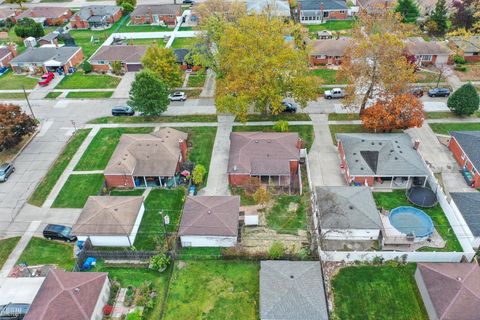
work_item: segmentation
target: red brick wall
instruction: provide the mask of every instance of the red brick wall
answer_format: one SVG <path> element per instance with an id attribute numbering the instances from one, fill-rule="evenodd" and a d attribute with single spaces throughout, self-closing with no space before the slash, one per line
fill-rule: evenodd
<path id="1" fill-rule="evenodd" d="M 71 10 L 68 10 L 67 13 L 56 18 L 50 18 L 46 20 L 46 24 L 49 25 L 61 25 L 68 21 L 71 17 L 73 13 L 72 12 Z"/>
<path id="2" fill-rule="evenodd" d="M 64 71 L 67 72 L 68 72 L 68 68 L 70 67 L 79 65 L 83 60 L 84 58 L 83 51 L 80 47 L 80 49 L 70 60 L 64 67 Z"/>
<path id="3" fill-rule="evenodd" d="M 473 165 L 466 155 L 463 152 L 460 146 L 454 137 L 452 137 L 450 141 L 448 146 L 449 148 L 452 152 L 455 159 L 461 168 L 466 167 L 472 174 L 473 172 Z M 474 175 L 474 183 L 473 187 L 478 188 L 480 188 L 480 175 L 477 171 Z M 463 155 L 464 159 L 461 159 Z"/>
<path id="4" fill-rule="evenodd" d="M 179 142 L 179 146 L 181 153 L 182 158 L 181 161 L 183 162 L 187 160 L 187 141 L 185 140 L 180 140 Z"/>
<path id="5" fill-rule="evenodd" d="M 122 11 L 120 10 L 118 10 L 113 16 L 110 20 L 109 18 L 109 22 L 113 24 L 114 23 L 118 21 L 122 16 Z"/>
<path id="6" fill-rule="evenodd" d="M 81 20 L 79 16 L 75 16 L 70 22 L 71 28 L 76 29 L 88 29 L 89 27 L 88 21 L 84 20 Z"/>
<path id="7" fill-rule="evenodd" d="M 356 177 L 352 180 L 362 185 L 363 186 L 365 185 L 365 181 L 367 181 L 368 185 L 369 186 L 373 186 L 375 179 L 374 177 Z"/>
<path id="8" fill-rule="evenodd" d="M 329 16 L 326 18 L 324 18 L 328 20 L 335 19 L 343 20 L 348 18 L 347 12 L 346 9 L 344 13 L 342 13 L 339 11 L 331 11 L 329 12 Z"/>
<path id="9" fill-rule="evenodd" d="M 130 188 L 134 188 L 134 183 L 133 178 L 132 176 L 122 175 L 105 175 L 105 178 L 106 184 L 108 188 L 121 187 Z"/>
<path id="10" fill-rule="evenodd" d="M 1 57 L 0 60 L 1 58 L 0 62 L 0 66 L 5 66 L 5 67 L 9 65 L 9 62 L 13 59 L 13 55 L 10 53 L 8 53 L 5 57 Z"/>
<path id="11" fill-rule="evenodd" d="M 298 160 L 290 160 L 289 165 L 290 163 L 290 172 L 291 174 L 295 174 L 298 173 L 298 168 L 299 164 Z"/>
<path id="12" fill-rule="evenodd" d="M 310 57 L 310 61 L 311 65 L 321 65 L 330 64 L 339 65 L 342 63 L 342 59 L 343 57 L 338 58 L 338 59 L 334 57 L 327 57 L 323 59 L 319 58 L 316 57 L 318 56 L 312 55 Z"/>
<path id="13" fill-rule="evenodd" d="M 96 65 L 92 64 L 92 70 L 96 72 L 107 71 L 111 70 L 110 69 L 110 65 L 108 64 Z"/>
<path id="14" fill-rule="evenodd" d="M 247 184 L 249 181 L 250 183 L 250 175 L 246 174 L 229 174 L 229 181 L 230 185 L 235 186 L 241 186 Z"/>
<path id="15" fill-rule="evenodd" d="M 480 55 L 476 55 L 478 56 L 464 56 L 465 60 L 465 61 L 470 62 L 480 62 Z"/>

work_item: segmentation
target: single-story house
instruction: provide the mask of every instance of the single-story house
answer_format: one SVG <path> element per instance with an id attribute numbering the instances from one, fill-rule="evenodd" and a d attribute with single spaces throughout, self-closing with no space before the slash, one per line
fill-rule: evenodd
<path id="1" fill-rule="evenodd" d="M 181 163 L 187 160 L 187 142 L 188 134 L 171 128 L 163 128 L 155 132 L 148 134 L 123 134 L 104 172 L 106 183 L 109 188 L 119 187 L 120 188 L 136 188 L 172 186 L 176 184 L 174 177 L 179 171 Z"/>
<path id="2" fill-rule="evenodd" d="M 56 31 L 54 31 L 38 39 L 38 43 L 40 46 L 49 45 L 58 45 L 58 41 L 59 33 Z"/>
<path id="3" fill-rule="evenodd" d="M 90 196 L 87 201 L 79 217 L 72 228 L 72 234 L 75 234 L 79 240 L 85 240 L 89 238 L 93 246 L 129 247 L 133 245 L 145 210 L 143 202 L 143 197 L 139 196 Z"/>
<path id="4" fill-rule="evenodd" d="M 70 20 L 70 24 L 71 28 L 76 29 L 102 28 L 106 28 L 113 24 L 117 21 L 122 17 L 122 11 L 121 7 L 113 5 L 93 5 L 82 7 Z"/>
<path id="5" fill-rule="evenodd" d="M 466 236 L 471 243 L 472 247 L 476 249 L 480 247 L 480 192 L 451 192 L 450 195 L 452 200 L 451 205 L 456 212 L 460 213 L 459 217 Z"/>
<path id="6" fill-rule="evenodd" d="M 353 241 L 366 241 L 371 242 L 379 239 L 382 228 L 382 223 L 370 188 L 366 187 L 331 186 L 316 188 L 316 205 L 319 228 L 320 233 L 323 239 L 328 240 Z"/>
<path id="7" fill-rule="evenodd" d="M 320 261 L 261 261 L 260 268 L 260 294 L 259 311 L 261 320 L 285 319 L 296 320 L 326 320 L 329 318 Z"/>
<path id="8" fill-rule="evenodd" d="M 54 71 L 59 68 L 61 68 L 66 72 L 68 72 L 68 68 L 76 66 L 82 62 L 84 58 L 83 52 L 81 47 L 68 47 L 64 46 L 62 47 L 47 47 L 29 48 L 25 51 L 14 58 L 10 61 L 10 65 L 14 71 L 18 73 L 25 72 L 33 72 L 38 69 L 43 69 L 44 72 L 50 71 Z"/>
<path id="9" fill-rule="evenodd" d="M 360 7 L 361 10 L 364 10 L 369 13 L 375 13 L 383 10 L 386 6 L 394 9 L 396 2 L 397 1 L 391 0 L 356 0 L 356 4 Z"/>
<path id="10" fill-rule="evenodd" d="M 310 58 L 310 65 L 341 65 L 345 52 L 348 47 L 352 45 L 352 41 L 351 38 L 343 38 L 335 39 L 329 38 L 331 39 L 320 39 L 313 42 L 312 48 L 309 54 Z"/>
<path id="11" fill-rule="evenodd" d="M 141 70 L 142 68 L 141 60 L 149 46 L 141 45 L 111 45 L 109 46 L 103 46 L 97 51 L 93 55 L 89 60 L 93 70 L 96 71 L 107 71 L 111 69 L 111 64 L 115 61 L 120 61 L 124 69 L 129 72 L 133 72 Z"/>
<path id="12" fill-rule="evenodd" d="M 452 51 L 448 47 L 445 42 L 439 41 L 426 41 L 420 37 L 413 37 L 405 40 L 405 48 L 407 53 L 411 55 L 415 56 L 417 64 L 422 65 L 430 65 L 434 64 L 438 65 L 447 64 L 451 55 L 452 55 Z"/>
<path id="13" fill-rule="evenodd" d="M 475 35 L 467 37 L 454 37 L 450 39 L 454 44 L 457 48 L 463 51 L 463 56 L 467 62 L 480 62 L 480 35 Z"/>
<path id="14" fill-rule="evenodd" d="M 0 47 L 0 67 L 8 67 L 10 62 L 17 54 L 15 44 L 8 44 L 10 45 Z"/>
<path id="15" fill-rule="evenodd" d="M 181 241 L 182 247 L 232 247 L 236 245 L 238 240 L 240 196 L 188 196 L 184 206 L 178 234 Z"/>
<path id="16" fill-rule="evenodd" d="M 10 19 L 15 20 L 15 16 L 19 13 L 18 11 L 12 8 L 0 8 L 0 21 L 3 21 L 10 18 Z"/>
<path id="17" fill-rule="evenodd" d="M 427 180 L 428 172 L 423 160 L 417 151 L 419 143 L 419 141 L 412 142 L 408 134 L 402 133 L 354 133 L 348 134 L 336 134 L 341 163 L 340 167 L 345 177 L 347 184 L 363 185 L 378 188 L 399 188 L 403 189 L 408 188 L 412 185 L 425 185 Z"/>
<path id="18" fill-rule="evenodd" d="M 423 16 L 429 16 L 435 9 L 436 3 L 437 5 L 437 0 L 417 0 L 416 2 L 418 5 L 419 10 L 420 8 L 420 15 Z M 450 13 L 451 11 L 454 0 L 446 0 L 446 6 Z"/>
<path id="19" fill-rule="evenodd" d="M 273 16 L 286 18 L 290 18 L 290 14 L 291 15 L 289 2 L 285 0 L 247 0 L 247 12 L 251 14 L 268 14 L 269 16 Z"/>
<path id="20" fill-rule="evenodd" d="M 163 24 L 172 26 L 176 25 L 177 17 L 182 16 L 182 12 L 181 5 L 173 4 L 161 4 L 157 5 L 137 5 L 133 12 L 130 14 L 131 20 L 131 24 L 137 25 L 142 24 Z"/>
<path id="21" fill-rule="evenodd" d="M 326 21 L 331 20 L 343 20 L 348 18 L 348 9 L 346 1 L 338 0 L 299 0 L 298 4 L 299 22 L 306 24 L 320 24 Z"/>
<path id="22" fill-rule="evenodd" d="M 415 280 L 430 320 L 468 320 L 479 319 L 480 291 L 480 265 L 476 263 L 418 263 L 415 275 Z"/>
<path id="23" fill-rule="evenodd" d="M 250 183 L 252 178 L 257 180 L 261 183 L 273 186 L 287 186 L 290 188 L 298 180 L 300 153 L 302 142 L 297 133 L 293 132 L 288 133 L 266 132 L 232 132 L 230 135 L 230 146 L 228 168 L 229 183 L 233 186 L 241 186 Z"/>
<path id="24" fill-rule="evenodd" d="M 15 17 L 15 21 L 24 18 L 30 18 L 39 23 L 49 26 L 58 26 L 63 24 L 69 20 L 72 15 L 72 11 L 68 8 L 62 7 L 33 7 L 29 8 L 21 13 Z"/>
<path id="25" fill-rule="evenodd" d="M 31 305 L 29 310 L 23 320 L 43 320 L 60 319 L 93 320 L 99 320 L 103 318 L 103 308 L 108 302 L 110 291 L 110 281 L 106 272 L 67 272 L 51 268 L 41 287 Z"/>
<path id="26" fill-rule="evenodd" d="M 452 131 L 450 134 L 451 138 L 449 142 L 448 147 L 452 152 L 455 159 L 462 169 L 462 173 L 468 185 L 474 188 L 480 188 L 480 131 Z"/>

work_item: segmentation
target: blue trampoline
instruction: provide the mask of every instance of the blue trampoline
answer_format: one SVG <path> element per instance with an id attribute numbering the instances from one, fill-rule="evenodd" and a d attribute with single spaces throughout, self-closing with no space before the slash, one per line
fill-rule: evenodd
<path id="1" fill-rule="evenodd" d="M 430 217 L 423 211 L 414 207 L 406 206 L 394 208 L 390 213 L 389 218 L 390 224 L 394 227 L 400 232 L 406 235 L 415 236 L 415 241 L 422 241 L 429 237 L 433 233 L 434 229 L 433 223 Z"/>

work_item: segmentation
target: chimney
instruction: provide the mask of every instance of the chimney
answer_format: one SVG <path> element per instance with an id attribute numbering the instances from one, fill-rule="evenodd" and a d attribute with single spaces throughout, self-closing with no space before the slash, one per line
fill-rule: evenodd
<path id="1" fill-rule="evenodd" d="M 9 43 L 7 47 L 8 47 L 9 52 L 11 53 L 13 57 L 16 57 L 17 55 L 16 44 L 12 42 L 10 43 Z"/>
<path id="2" fill-rule="evenodd" d="M 181 139 L 179 139 L 179 146 L 181 153 L 181 160 L 182 162 L 187 160 L 187 144 L 185 140 Z"/>
<path id="3" fill-rule="evenodd" d="M 148 18 L 149 16 L 150 23 L 153 23 L 153 16 L 151 7 L 150 6 L 147 8 Z"/>
<path id="4" fill-rule="evenodd" d="M 414 150 L 418 150 L 418 148 L 420 144 L 420 140 L 416 139 L 414 142 L 413 148 Z"/>
<path id="5" fill-rule="evenodd" d="M 54 38 L 53 41 L 56 48 L 58 48 L 59 47 L 57 38 Z"/>
<path id="6" fill-rule="evenodd" d="M 296 143 L 296 148 L 300 150 L 301 148 L 302 150 L 302 146 L 303 142 L 301 138 L 299 138 Z"/>

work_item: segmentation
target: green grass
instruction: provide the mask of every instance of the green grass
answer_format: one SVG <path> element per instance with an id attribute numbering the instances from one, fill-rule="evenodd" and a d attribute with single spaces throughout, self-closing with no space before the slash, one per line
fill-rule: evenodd
<path id="1" fill-rule="evenodd" d="M 61 82 L 57 85 L 55 89 L 104 89 L 109 88 L 113 89 L 116 88 L 121 80 L 121 78 L 107 75 L 89 74 L 87 75 L 81 72 L 75 72 L 74 74 L 64 77 Z"/>
<path id="2" fill-rule="evenodd" d="M 75 261 L 73 254 L 73 245 L 58 241 L 54 241 L 41 238 L 33 237 L 29 242 L 27 246 L 18 260 L 17 264 L 25 262 L 30 266 L 38 265 L 51 264 L 57 265 L 59 269 L 64 269 L 67 271 L 71 271 L 74 265 Z"/>
<path id="3" fill-rule="evenodd" d="M 198 257 L 205 258 L 217 257 L 221 257 L 222 253 L 222 248 L 218 247 L 182 247 L 179 253 L 181 258 L 179 259 L 184 260 L 198 260 Z"/>
<path id="4" fill-rule="evenodd" d="M 258 319 L 259 280 L 259 263 L 224 261 L 179 261 L 175 265 L 167 300 L 164 320 L 191 319 Z"/>
<path id="5" fill-rule="evenodd" d="M 289 125 L 289 132 L 298 132 L 299 136 L 305 143 L 307 149 L 309 150 L 313 144 L 314 136 L 313 126 L 309 125 Z M 234 126 L 232 132 L 252 132 L 256 131 L 265 132 L 274 132 L 273 126 L 240 126 Z"/>
<path id="6" fill-rule="evenodd" d="M 480 116 L 480 112 L 477 112 L 470 116 L 461 116 L 456 114 L 452 112 L 426 112 L 425 114 L 427 119 L 460 119 L 479 118 Z"/>
<path id="7" fill-rule="evenodd" d="M 204 71 L 201 71 L 194 74 L 190 74 L 188 81 L 188 87 L 203 87 L 206 79 L 206 75 Z"/>
<path id="8" fill-rule="evenodd" d="M 336 77 L 337 77 L 337 70 L 327 69 L 316 69 L 310 71 L 310 75 L 318 77 L 322 80 L 322 84 L 324 85 L 339 84 Z"/>
<path id="9" fill-rule="evenodd" d="M 21 90 L 23 85 L 26 90 L 34 88 L 39 80 L 38 78 L 34 78 L 24 75 L 18 75 L 10 71 L 0 77 L 0 86 L 1 90 Z"/>
<path id="10" fill-rule="evenodd" d="M 49 169 L 47 173 L 28 200 L 29 203 L 36 206 L 42 206 L 44 202 L 48 197 L 48 196 L 74 155 L 89 133 L 91 129 L 79 129 L 77 133 L 70 138 L 70 140 L 53 164 Z"/>
<path id="11" fill-rule="evenodd" d="M 449 130 L 450 131 L 475 131 L 480 130 L 480 123 L 467 123 L 461 122 L 463 123 L 428 123 L 431 128 L 435 133 L 448 135 Z"/>
<path id="12" fill-rule="evenodd" d="M 313 25 L 307 25 L 309 32 L 315 32 L 323 30 L 329 30 L 333 31 L 344 30 L 348 30 L 353 28 L 354 20 L 330 20 L 323 24 Z"/>
<path id="13" fill-rule="evenodd" d="M 20 92 L 4 92 L 0 93 L 0 99 L 4 99 L 9 100 L 9 99 L 16 100 L 21 100 L 25 99 L 25 97 L 24 93 Z M 28 93 L 27 94 L 28 96 Z"/>
<path id="14" fill-rule="evenodd" d="M 155 43 L 159 46 L 161 47 L 165 47 L 166 43 L 163 38 L 147 38 L 143 39 L 134 39 L 128 40 L 128 44 L 139 45 L 151 45 Z"/>
<path id="15" fill-rule="evenodd" d="M 113 91 L 84 91 L 82 92 L 69 92 L 66 96 L 66 98 L 83 99 L 107 98 L 108 98 L 112 97 Z"/>
<path id="16" fill-rule="evenodd" d="M 104 128 L 100 129 L 83 154 L 75 168 L 76 172 L 77 171 L 103 170 L 107 165 L 119 141 L 122 134 L 149 133 L 153 131 L 152 127 L 148 128 Z"/>
<path id="17" fill-rule="evenodd" d="M 359 114 L 355 113 L 331 113 L 329 114 L 328 115 L 328 120 L 331 121 L 345 121 L 360 120 L 360 118 Z"/>
<path id="18" fill-rule="evenodd" d="M 182 48 L 191 48 L 196 42 L 196 38 L 193 37 L 189 38 L 182 38 L 176 37 L 178 38 L 175 38 L 171 46 L 171 48 L 175 49 Z"/>
<path id="19" fill-rule="evenodd" d="M 126 190 L 117 189 L 110 191 L 110 196 L 141 196 L 146 191 L 143 189 L 134 189 Z"/>
<path id="20" fill-rule="evenodd" d="M 44 3 L 61 3 L 74 1 L 72 0 L 42 0 L 39 2 Z"/>
<path id="21" fill-rule="evenodd" d="M 421 249 L 420 251 L 445 251 L 450 252 L 454 251 L 459 252 L 463 252 L 462 248 L 443 211 L 438 203 L 434 208 L 418 208 L 424 211 L 428 215 L 430 216 L 437 231 L 446 242 L 446 246 L 443 248 L 430 248 L 426 247 Z M 415 206 L 407 200 L 404 190 L 396 190 L 392 192 L 373 192 L 374 198 L 378 207 L 383 207 L 388 211 L 400 206 Z"/>
<path id="22" fill-rule="evenodd" d="M 11 237 L 13 238 L 9 238 L 1 240 L 0 241 L 0 269 L 1 269 L 8 258 L 10 254 L 17 244 L 20 239 L 20 237 Z"/>
<path id="23" fill-rule="evenodd" d="M 231 189 L 232 193 L 232 194 L 240 196 L 240 202 L 241 206 L 243 206 L 256 205 L 257 203 L 253 197 L 253 194 L 248 193 L 244 188 L 239 187 L 235 187 Z"/>
<path id="24" fill-rule="evenodd" d="M 84 175 L 70 175 L 51 207 L 62 208 L 83 208 L 89 196 L 94 195 L 98 195 L 104 183 L 104 178 L 103 174 L 88 174 Z"/>
<path id="25" fill-rule="evenodd" d="M 180 26 L 179 31 L 192 31 L 195 29 L 192 27 L 181 27 Z"/>
<path id="26" fill-rule="evenodd" d="M 63 93 L 61 92 L 49 92 L 46 96 L 45 98 L 48 99 L 55 99 L 61 95 Z"/>
<path id="27" fill-rule="evenodd" d="M 125 117 L 111 116 L 98 118 L 88 122 L 90 123 L 95 124 L 120 123 L 158 123 L 181 122 L 217 122 L 217 115 L 183 115 L 181 116 L 165 116 L 151 117 L 145 116 Z"/>
<path id="28" fill-rule="evenodd" d="M 266 114 L 249 114 L 247 117 L 247 122 L 252 122 L 273 121 L 285 120 L 288 121 L 311 121 L 310 116 L 306 113 L 295 113 L 293 114 L 289 113 L 284 113 L 276 115 Z M 240 121 L 237 118 L 236 121 Z"/>
<path id="29" fill-rule="evenodd" d="M 128 24 L 130 23 L 130 19 L 117 31 L 120 32 L 154 32 L 169 31 L 173 31 L 173 28 L 165 27 L 166 26 L 152 25 L 147 24 L 143 25 L 138 25 Z"/>
<path id="30" fill-rule="evenodd" d="M 164 228 L 161 216 L 159 213 L 161 211 L 170 217 L 170 223 L 167 227 L 167 232 L 175 232 L 177 229 L 179 224 L 185 197 L 185 190 L 182 188 L 168 190 L 166 189 L 156 189 L 152 190 L 145 201 L 145 210 L 134 245 L 137 250 L 155 250 L 164 243 Z"/>
<path id="31" fill-rule="evenodd" d="M 283 195 L 275 199 L 275 205 L 267 212 L 267 226 L 281 233 L 296 234 L 298 233 L 298 229 L 305 230 L 307 226 L 307 213 L 306 209 L 308 206 L 308 198 L 296 195 L 295 196 Z M 289 212 L 289 203 L 295 203 L 299 206 L 295 212 Z"/>
<path id="32" fill-rule="evenodd" d="M 332 281 L 332 285 L 334 300 L 334 309 L 335 319 L 345 319 L 356 320 L 373 319 L 384 320 L 388 319 L 397 320 L 417 320 L 428 319 L 423 303 L 414 279 L 415 263 L 402 266 L 354 266 L 342 268 Z"/>
<path id="33" fill-rule="evenodd" d="M 362 125 L 358 124 L 349 124 L 345 125 L 329 125 L 329 127 L 331 134 L 333 142 L 336 146 L 336 139 L 335 135 L 338 133 L 364 133 L 371 132 L 363 127 Z"/>

